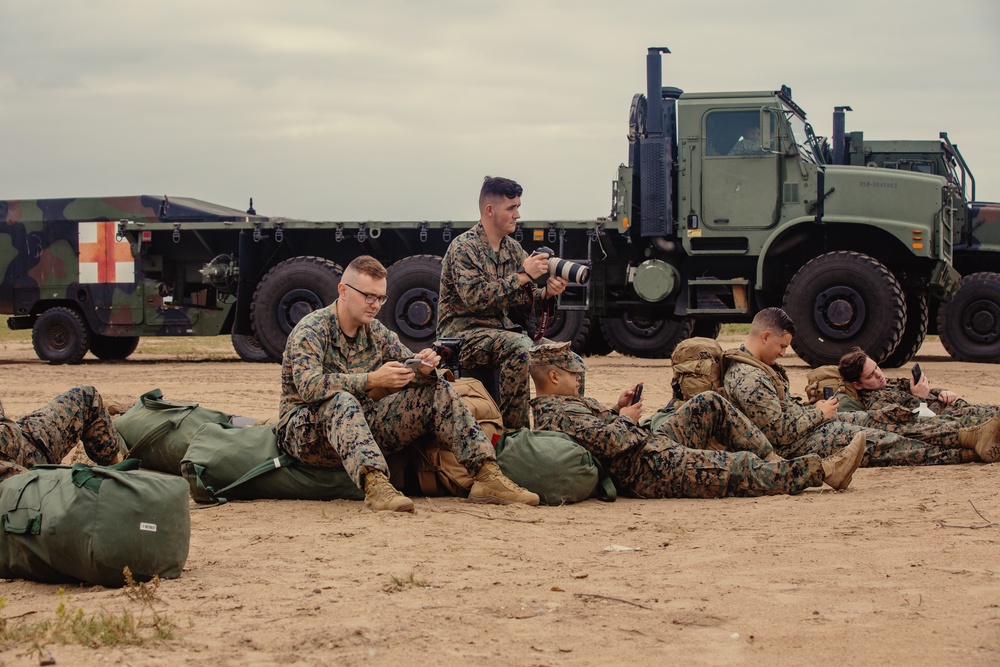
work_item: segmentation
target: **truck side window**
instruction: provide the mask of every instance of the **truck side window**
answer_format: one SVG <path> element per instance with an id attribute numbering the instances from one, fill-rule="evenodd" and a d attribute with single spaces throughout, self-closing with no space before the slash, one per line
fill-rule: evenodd
<path id="1" fill-rule="evenodd" d="M 760 142 L 760 113 L 758 109 L 743 111 L 729 111 L 711 112 L 706 116 L 706 156 L 740 156 L 765 154 Z"/>

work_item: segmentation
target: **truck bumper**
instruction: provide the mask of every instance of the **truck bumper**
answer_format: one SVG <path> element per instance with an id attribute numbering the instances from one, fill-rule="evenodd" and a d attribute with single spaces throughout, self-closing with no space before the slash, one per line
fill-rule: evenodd
<path id="1" fill-rule="evenodd" d="M 944 302 L 950 301 L 956 292 L 961 276 L 951 265 L 944 261 L 938 261 L 931 273 L 928 289 L 930 295 Z"/>

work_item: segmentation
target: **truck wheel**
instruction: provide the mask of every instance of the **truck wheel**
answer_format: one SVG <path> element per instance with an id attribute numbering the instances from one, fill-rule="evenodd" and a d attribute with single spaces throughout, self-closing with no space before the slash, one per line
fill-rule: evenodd
<path id="1" fill-rule="evenodd" d="M 546 331 L 544 337 L 555 342 L 561 342 L 570 341 L 573 351 L 580 353 L 588 337 L 590 329 L 590 320 L 583 311 L 556 310 Z"/>
<path id="2" fill-rule="evenodd" d="M 928 312 L 928 299 L 926 294 L 922 292 L 911 292 L 906 295 L 906 305 L 907 313 L 906 324 L 897 348 L 884 360 L 879 365 L 884 368 L 899 368 L 911 360 L 919 350 L 923 343 L 928 332 L 929 321 Z"/>
<path id="3" fill-rule="evenodd" d="M 92 334 L 89 349 L 98 359 L 107 360 L 123 360 L 128 358 L 137 348 L 139 341 L 139 337 L 131 336 L 124 336 L 120 337 Z"/>
<path id="4" fill-rule="evenodd" d="M 89 348 L 91 334 L 84 320 L 77 312 L 65 307 L 55 307 L 47 310 L 37 319 L 32 329 L 32 343 L 38 357 L 52 364 L 79 364 Z"/>
<path id="5" fill-rule="evenodd" d="M 612 348 L 622 354 L 643 358 L 665 358 L 670 356 L 678 343 L 691 335 L 693 324 L 691 318 L 677 318 L 673 317 L 654 320 L 646 320 L 627 313 L 619 317 L 600 318 L 601 331 Z"/>
<path id="6" fill-rule="evenodd" d="M 232 344 L 234 349 L 242 361 L 253 363 L 260 363 L 271 362 L 272 358 L 263 348 L 255 335 L 245 335 L 233 333 L 231 337 Z"/>
<path id="7" fill-rule="evenodd" d="M 940 305 L 938 314 L 937 325 L 942 344 L 953 358 L 962 361 L 996 363 L 1000 362 L 1000 272 L 981 272 L 968 275 L 961 280 L 958 291 L 951 301 Z"/>
<path id="8" fill-rule="evenodd" d="M 257 339 L 271 358 L 278 359 L 282 357 L 288 335 L 300 319 L 312 311 L 328 306 L 337 299 L 337 290 L 342 272 L 341 266 L 327 259 L 311 256 L 300 256 L 285 260 L 274 266 L 263 278 L 257 286 L 251 305 L 251 319 Z"/>
<path id="9" fill-rule="evenodd" d="M 695 319 L 692 330 L 692 337 L 704 337 L 717 339 L 721 331 L 722 323 L 713 321 L 701 319 Z"/>
<path id="10" fill-rule="evenodd" d="M 401 259 L 390 265 L 387 271 L 387 300 L 379 312 L 378 319 L 389 328 L 396 332 L 403 344 L 415 352 L 430 346 L 436 338 L 436 331 L 442 258 L 432 255 L 416 255 Z"/>
<path id="11" fill-rule="evenodd" d="M 838 251 L 822 255 L 809 261 L 794 274 L 785 291 L 783 307 L 794 322 L 797 330 L 791 346 L 805 362 L 814 367 L 829 364 L 837 364 L 841 356 L 857 345 L 879 364 L 897 348 L 906 324 L 906 306 L 902 289 L 898 281 L 885 265 L 872 257 L 856 252 Z"/>
<path id="12" fill-rule="evenodd" d="M 579 353 L 583 356 L 603 356 L 611 353 L 613 349 L 606 339 L 601 329 L 598 318 L 589 318 L 589 333 Z"/>

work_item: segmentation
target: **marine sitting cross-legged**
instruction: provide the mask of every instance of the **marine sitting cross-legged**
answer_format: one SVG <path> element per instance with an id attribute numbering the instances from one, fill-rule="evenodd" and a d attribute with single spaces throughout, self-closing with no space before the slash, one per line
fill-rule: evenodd
<path id="1" fill-rule="evenodd" d="M 661 431 L 654 433 L 638 424 L 643 401 L 632 404 L 633 390 L 624 391 L 613 408 L 604 407 L 597 400 L 579 395 L 579 376 L 586 368 L 569 349 L 569 343 L 541 345 L 531 351 L 531 374 L 538 395 L 531 401 L 536 429 L 561 431 L 571 436 L 600 461 L 621 491 L 641 498 L 761 496 L 794 493 L 826 483 L 837 490 L 847 488 L 863 454 L 864 442 L 860 437 L 826 459 L 812 454 L 789 460 L 774 456 L 771 446 L 762 434 L 719 395 L 712 392 L 699 395 L 678 409 L 670 424 L 675 440 Z M 745 451 L 706 451 L 713 437 L 728 447 Z"/>
<path id="2" fill-rule="evenodd" d="M 448 445 L 475 480 L 468 499 L 474 502 L 539 504 L 539 497 L 514 484 L 500 472 L 491 443 L 453 387 L 435 372 L 441 358 L 430 348 L 414 354 L 401 343 L 396 334 L 374 319 L 386 297 L 386 270 L 375 258 L 361 255 L 347 266 L 339 283 L 337 301 L 302 318 L 289 335 L 282 361 L 282 386 L 278 432 L 279 448 L 305 464 L 323 467 L 343 467 L 365 495 L 365 505 L 375 510 L 413 511 L 414 504 L 391 485 L 383 453 L 399 450 L 430 433 Z M 400 362 L 410 358 L 419 360 L 414 370 Z"/>
<path id="3" fill-rule="evenodd" d="M 25 471 L 29 467 L 39 464 L 58 464 L 81 440 L 88 456 L 97 463 L 104 465 L 118 461 L 126 448 L 124 441 L 113 426 L 111 418 L 98 391 L 92 386 L 78 386 L 55 397 L 44 406 L 16 420 L 8 420 L 0 403 L 0 480 Z"/>
<path id="4" fill-rule="evenodd" d="M 794 323 L 781 308 L 766 308 L 755 316 L 743 345 L 734 353 L 727 353 L 724 383 L 727 394 L 733 402 L 768 438 L 779 453 L 785 456 L 795 456 L 807 453 L 828 454 L 845 439 L 863 432 L 867 443 L 863 466 L 951 464 L 985 460 L 981 455 L 995 449 L 1000 438 L 999 421 L 972 428 L 963 428 L 958 423 L 939 420 L 933 423 L 896 423 L 884 418 L 885 411 L 837 412 L 839 402 L 836 397 L 805 406 L 799 398 L 790 396 L 788 376 L 777 361 L 785 352 L 795 332 Z"/>

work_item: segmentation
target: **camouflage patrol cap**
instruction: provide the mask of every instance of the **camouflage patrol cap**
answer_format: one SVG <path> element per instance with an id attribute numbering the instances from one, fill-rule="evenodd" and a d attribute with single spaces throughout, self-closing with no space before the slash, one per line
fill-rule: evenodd
<path id="1" fill-rule="evenodd" d="M 530 366 L 539 366 L 554 365 L 568 372 L 577 373 L 585 372 L 587 368 L 580 358 L 571 350 L 571 343 L 569 341 L 558 343 L 548 343 L 535 346 L 530 351 Z"/>

